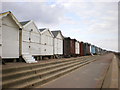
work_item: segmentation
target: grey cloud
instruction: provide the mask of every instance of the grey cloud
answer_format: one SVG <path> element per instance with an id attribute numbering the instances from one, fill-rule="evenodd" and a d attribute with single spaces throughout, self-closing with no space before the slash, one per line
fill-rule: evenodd
<path id="1" fill-rule="evenodd" d="M 88 3 L 72 3 L 74 2 L 68 3 L 53 3 L 52 7 L 50 4 L 37 2 L 37 3 L 32 2 L 22 3 L 18 2 L 20 3 L 3 3 L 3 11 L 10 10 L 12 11 L 19 20 L 20 21 L 25 20 L 29 20 L 31 19 L 37 22 L 37 26 L 44 27 L 44 26 L 54 28 L 54 29 L 60 27 L 61 30 L 63 30 L 63 34 L 66 36 L 70 36 L 70 37 L 78 39 L 84 41 L 91 42 L 96 45 L 100 45 L 102 47 L 110 48 L 115 50 L 117 51 L 116 47 L 118 40 L 116 39 L 117 37 L 117 27 L 118 29 L 117 22 L 117 3 L 109 2 L 111 3 L 103 3 L 105 2 L 99 3 L 92 3 L 94 2 Z M 67 16 L 67 17 L 63 15 L 66 14 L 70 14 L 70 13 L 73 14 L 73 16 L 71 15 L 71 17 Z M 107 45 L 105 39 L 109 39 L 109 42 Z M 81 18 L 81 19 L 74 17 L 77 16 Z M 57 24 L 59 24 L 58 26 L 54 26 Z M 110 39 L 114 39 L 114 44 L 113 41 L 113 40 Z M 102 43 L 98 42 L 101 41 Z M 113 45 L 109 44 L 112 43 L 112 44 Z M 75 14 L 75 16 L 74 15 Z"/>
<path id="2" fill-rule="evenodd" d="M 4 3 L 6 2 L 2 3 L 2 7 L 3 11 L 7 11 L 9 10 L 13 12 L 20 21 L 23 20 L 31 20 L 31 19 L 37 22 L 40 22 L 46 24 L 55 24 L 59 23 L 60 20 L 58 20 L 64 16 L 64 7 L 61 5 L 57 5 L 53 7 L 52 7 L 49 5 L 48 5 L 44 2 L 45 3 L 41 2 L 18 2 L 20 3 L 15 2 L 11 2 L 7 3 L 9 2 Z"/>

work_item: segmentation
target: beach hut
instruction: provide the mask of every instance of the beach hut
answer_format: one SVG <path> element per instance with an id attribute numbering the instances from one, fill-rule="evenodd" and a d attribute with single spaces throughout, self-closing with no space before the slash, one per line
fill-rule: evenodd
<path id="1" fill-rule="evenodd" d="M 71 38 L 69 37 L 64 37 L 63 44 L 63 53 L 64 57 L 71 57 L 71 46 L 70 41 L 71 43 Z"/>
<path id="2" fill-rule="evenodd" d="M 1 21 L 2 19 L 2 25 L 1 23 L 2 30 L 0 30 L 0 35 L 1 33 L 0 40 L 0 50 L 2 47 L 2 59 L 12 59 L 16 60 L 14 59 L 19 58 L 19 30 L 23 29 L 22 28 L 21 24 L 20 24 L 14 15 L 9 11 L 8 12 L 2 13 L 0 15 Z"/>
<path id="3" fill-rule="evenodd" d="M 54 36 L 53 44 L 54 42 L 53 52 L 56 58 L 58 58 L 63 55 L 63 36 L 61 31 L 59 30 L 57 31 L 51 31 Z"/>
<path id="4" fill-rule="evenodd" d="M 94 55 L 95 55 L 95 46 L 93 45 L 91 45 L 90 50 L 91 54 Z"/>
<path id="5" fill-rule="evenodd" d="M 88 43 L 87 54 L 87 55 L 91 55 L 90 49 L 91 45 L 91 44 Z"/>
<path id="6" fill-rule="evenodd" d="M 76 39 L 71 39 L 70 44 L 71 49 L 70 47 L 71 56 L 73 57 L 76 56 L 75 49 L 75 45 Z"/>
<path id="7" fill-rule="evenodd" d="M 84 56 L 84 42 L 81 41 L 79 44 L 80 49 L 79 52 L 80 52 L 80 56 Z"/>
<path id="8" fill-rule="evenodd" d="M 79 41 L 76 41 L 75 44 L 75 52 L 76 56 L 80 56 L 80 48 Z"/>
<path id="9" fill-rule="evenodd" d="M 90 55 L 90 44 L 88 43 L 84 43 L 84 55 Z"/>
<path id="10" fill-rule="evenodd" d="M 99 47 L 95 46 L 95 55 L 98 55 L 98 48 Z"/>
<path id="11" fill-rule="evenodd" d="M 43 57 L 47 57 L 52 58 L 53 56 L 53 39 L 54 37 L 50 30 L 47 28 L 41 28 L 43 29 L 39 29 L 41 34 L 41 56 Z"/>
<path id="12" fill-rule="evenodd" d="M 35 57 L 36 56 L 40 56 L 40 44 L 41 46 L 40 41 L 40 34 L 39 30 L 34 22 L 35 21 L 30 20 L 28 21 L 26 21 L 20 22 L 23 27 L 23 31 L 22 29 L 20 36 L 21 34 L 20 38 L 21 36 L 20 46 L 21 44 L 20 48 L 21 46 L 21 51 L 20 55 L 26 60 L 29 62 L 28 60 L 30 59 L 30 62 L 36 62 L 34 58 L 33 59 L 33 55 Z"/>

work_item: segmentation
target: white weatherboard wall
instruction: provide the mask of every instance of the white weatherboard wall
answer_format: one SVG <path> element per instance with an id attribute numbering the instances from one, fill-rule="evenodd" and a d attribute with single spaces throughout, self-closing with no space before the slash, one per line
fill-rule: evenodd
<path id="1" fill-rule="evenodd" d="M 57 33 L 59 34 L 55 37 L 57 38 L 54 38 L 54 54 L 57 54 L 62 55 L 63 53 L 63 39 L 60 33 Z"/>
<path id="2" fill-rule="evenodd" d="M 41 55 L 40 48 L 41 47 L 40 40 L 40 33 L 33 21 L 30 21 L 29 23 L 25 25 L 23 30 L 22 31 L 22 54 L 30 54 L 34 56 L 38 56 Z"/>
<path id="3" fill-rule="evenodd" d="M 92 50 L 93 46 L 91 44 L 90 46 L 90 51 L 91 55 L 93 55 L 93 51 Z"/>
<path id="4" fill-rule="evenodd" d="M 30 45 L 30 41 L 29 40 L 30 34 L 29 36 L 30 32 L 25 30 L 24 28 L 22 31 L 22 54 L 26 54 L 30 53 L 29 47 Z"/>
<path id="5" fill-rule="evenodd" d="M 2 58 L 19 58 L 19 28 L 17 24 L 15 22 L 11 17 L 12 16 L 8 15 L 2 18 Z"/>
<path id="6" fill-rule="evenodd" d="M 92 45 L 90 45 L 90 53 L 92 53 Z"/>
<path id="7" fill-rule="evenodd" d="M 77 40 L 75 43 L 75 52 L 76 54 L 80 54 L 80 50 L 79 43 Z"/>
<path id="8" fill-rule="evenodd" d="M 2 57 L 2 18 L 0 18 L 0 57 Z"/>
<path id="9" fill-rule="evenodd" d="M 44 56 L 53 55 L 53 37 L 49 30 L 44 30 L 46 31 L 42 31 L 41 34 L 41 55 Z M 42 34 L 42 32 L 43 32 L 43 33 Z"/>

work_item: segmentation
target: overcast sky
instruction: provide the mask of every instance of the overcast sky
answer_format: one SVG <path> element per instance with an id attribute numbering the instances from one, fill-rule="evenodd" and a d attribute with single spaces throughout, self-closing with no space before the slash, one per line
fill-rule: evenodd
<path id="1" fill-rule="evenodd" d="M 41 0 L 44 2 L 3 2 L 2 5 L 2 12 L 8 11 L 12 11 L 12 12 L 16 17 L 19 21 L 34 20 L 39 29 L 40 28 L 48 28 L 51 30 L 61 30 L 64 36 L 69 36 L 69 37 L 77 39 L 79 41 L 89 42 L 90 43 L 100 47 L 104 49 L 116 51 L 118 51 L 118 3 L 116 2 L 111 2 L 111 0 L 108 2 L 102 2 L 99 0 L 96 2 L 93 0 L 84 0 L 85 1 L 81 0 L 83 2 L 75 2 L 75 0 L 71 0 L 64 2 L 64 0 L 45 0 L 47 1 Z"/>

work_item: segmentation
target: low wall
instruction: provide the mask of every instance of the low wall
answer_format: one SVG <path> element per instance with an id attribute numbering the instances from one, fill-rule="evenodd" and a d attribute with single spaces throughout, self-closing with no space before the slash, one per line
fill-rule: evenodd
<path id="1" fill-rule="evenodd" d="M 118 59 L 114 54 L 113 60 L 112 58 L 112 63 L 110 65 L 106 75 L 103 83 L 102 88 L 116 88 L 117 90 L 118 86 Z"/>

